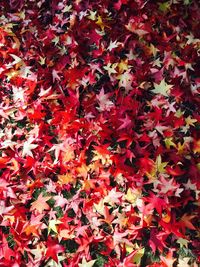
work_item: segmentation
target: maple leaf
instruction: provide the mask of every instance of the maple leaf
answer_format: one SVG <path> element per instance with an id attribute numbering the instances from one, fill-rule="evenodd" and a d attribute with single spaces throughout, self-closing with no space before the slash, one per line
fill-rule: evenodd
<path id="1" fill-rule="evenodd" d="M 10 56 L 15 60 L 11 63 L 7 64 L 7 68 L 10 68 L 14 65 L 18 64 L 23 60 L 17 56 L 13 54 L 10 54 Z"/>
<path id="2" fill-rule="evenodd" d="M 119 130 L 126 128 L 132 124 L 132 121 L 127 114 L 126 114 L 124 119 L 120 119 L 122 118 L 118 119 L 123 122 L 121 126 L 118 128 L 116 129 Z"/>
<path id="3" fill-rule="evenodd" d="M 129 134 L 122 132 L 122 134 L 120 134 L 120 138 L 117 140 L 118 142 L 123 141 L 127 141 L 127 145 L 126 146 L 128 149 L 133 141 L 133 139 Z"/>
<path id="4" fill-rule="evenodd" d="M 11 257 L 14 257 L 15 259 L 16 253 L 16 252 L 9 247 L 5 235 L 3 235 L 2 245 L 1 243 L 0 248 L 0 260 L 3 256 L 6 260 L 10 260 Z"/>
<path id="5" fill-rule="evenodd" d="M 186 149 L 185 143 L 184 141 L 182 145 L 181 142 L 178 142 L 177 146 L 176 147 L 178 155 L 179 153 L 180 155 L 185 153 Z"/>
<path id="6" fill-rule="evenodd" d="M 107 196 L 105 196 L 104 201 L 105 203 L 109 203 L 111 206 L 115 204 L 120 204 L 121 202 L 121 198 L 123 195 L 124 194 L 116 190 L 116 188 L 113 188 L 113 189 L 109 191 Z"/>
<path id="7" fill-rule="evenodd" d="M 167 97 L 169 96 L 169 93 L 168 92 L 173 86 L 166 83 L 164 79 L 159 83 L 161 84 L 158 84 L 154 83 L 154 89 L 151 91 L 154 92 L 156 94 L 160 94 Z"/>
<path id="8" fill-rule="evenodd" d="M 196 153 L 200 153 L 200 139 L 198 140 L 194 140 L 193 149 L 193 151 L 196 155 Z"/>
<path id="9" fill-rule="evenodd" d="M 56 233 L 58 233 L 57 228 L 57 226 L 56 225 L 61 223 L 61 221 L 57 220 L 52 219 L 54 220 L 49 220 L 48 227 L 48 234 L 49 234 L 51 230 Z"/>
<path id="10" fill-rule="evenodd" d="M 102 164 L 111 163 L 112 163 L 112 159 L 110 157 L 110 151 L 108 149 L 108 145 L 104 145 L 100 146 L 94 146 L 95 150 L 94 149 L 95 156 L 93 157 L 93 161 L 95 161 L 101 159 L 102 163 Z"/>
<path id="11" fill-rule="evenodd" d="M 128 65 L 128 60 L 121 60 L 119 64 L 118 62 L 118 65 L 119 73 L 123 73 L 123 72 L 128 70 L 131 66 L 132 65 Z"/>
<path id="12" fill-rule="evenodd" d="M 0 166 L 1 168 L 5 168 L 7 164 L 10 160 L 10 158 L 8 157 L 0 157 Z"/>
<path id="13" fill-rule="evenodd" d="M 170 250 L 166 256 L 160 256 L 160 258 L 165 265 L 167 267 L 173 267 L 173 263 L 177 260 L 174 258 L 173 257 L 173 250 Z"/>
<path id="14" fill-rule="evenodd" d="M 78 266 L 81 267 L 92 267 L 96 261 L 97 260 L 86 261 L 86 258 L 84 257 L 83 256 L 82 263 L 79 263 Z"/>
<path id="15" fill-rule="evenodd" d="M 189 117 L 185 118 L 186 126 L 194 126 L 195 127 L 194 123 L 198 122 L 197 121 L 197 119 L 192 119 L 191 116 L 187 116 Z"/>
<path id="16" fill-rule="evenodd" d="M 56 144 L 51 147 L 48 151 L 49 152 L 54 150 L 55 152 L 55 158 L 54 163 L 55 165 L 58 161 L 59 157 L 62 151 L 63 152 L 68 152 L 69 149 L 70 151 L 70 146 L 66 143 L 68 142 L 63 142 L 65 143 Z"/>
<path id="17" fill-rule="evenodd" d="M 181 228 L 183 232 L 185 232 L 185 228 L 188 228 L 192 230 L 196 230 L 196 229 L 192 223 L 191 222 L 192 219 L 196 217 L 196 215 L 192 215 L 184 214 L 181 218 L 179 222 Z"/>
<path id="18" fill-rule="evenodd" d="M 94 208 L 96 211 L 102 215 L 104 215 L 104 201 L 105 200 L 101 199 L 98 204 L 94 203 Z"/>
<path id="19" fill-rule="evenodd" d="M 158 155 L 157 159 L 156 157 L 156 168 L 159 173 L 165 173 L 165 167 L 166 167 L 168 163 L 166 162 L 162 162 L 162 160 L 161 155 Z"/>
<path id="20" fill-rule="evenodd" d="M 18 145 L 16 144 L 18 143 L 10 140 L 6 140 L 2 142 L 1 145 L 1 149 L 8 148 L 9 147 L 13 150 L 14 150 L 14 146 Z"/>
<path id="21" fill-rule="evenodd" d="M 111 214 L 110 214 L 109 210 L 107 206 L 104 206 L 104 218 L 106 219 L 101 219 L 101 221 L 105 221 L 106 223 L 111 224 L 112 221 L 114 220 L 115 216 Z"/>
<path id="22" fill-rule="evenodd" d="M 59 255 L 58 256 L 58 263 L 56 263 L 52 258 L 49 262 L 48 260 L 48 267 L 63 267 L 63 261 L 67 258 L 65 256 Z"/>
<path id="23" fill-rule="evenodd" d="M 0 116 L 1 116 L 6 119 L 9 119 L 9 117 L 3 109 L 0 109 Z"/>
<path id="24" fill-rule="evenodd" d="M 118 43 L 116 39 L 114 42 L 110 41 L 110 43 L 107 49 L 109 50 L 107 51 L 112 51 L 113 49 L 118 47 L 121 43 L 119 41 Z"/>
<path id="25" fill-rule="evenodd" d="M 154 193 L 150 192 L 150 193 L 149 197 L 144 197 L 143 199 L 148 202 L 150 203 L 147 205 L 154 209 L 155 208 L 159 214 L 160 215 L 162 214 L 162 210 L 166 208 L 167 206 L 167 204 L 165 200 L 156 196 Z"/>
<path id="26" fill-rule="evenodd" d="M 137 264 L 132 263 L 134 262 L 134 257 L 137 252 L 137 250 L 133 250 L 129 255 L 124 258 L 126 259 L 124 259 L 122 264 L 118 266 L 121 267 L 125 266 L 128 267 L 136 267 L 139 265 Z"/>
<path id="27" fill-rule="evenodd" d="M 68 202 L 67 199 L 66 200 L 63 196 L 59 194 L 59 195 L 54 196 L 55 204 L 55 205 L 63 208 Z"/>
<path id="28" fill-rule="evenodd" d="M 6 204 L 4 200 L 0 200 L 0 213 L 1 217 L 2 215 L 6 216 L 4 215 L 7 214 L 15 207 L 13 206 L 6 207 Z"/>
<path id="29" fill-rule="evenodd" d="M 155 173 L 155 164 L 153 160 L 147 157 L 142 157 L 144 158 L 140 158 L 139 163 L 140 161 L 140 169 L 144 171 L 144 173 L 154 175 Z"/>
<path id="30" fill-rule="evenodd" d="M 58 179 L 61 184 L 61 185 L 71 183 L 74 185 L 76 184 L 76 180 L 71 173 L 67 173 L 63 175 L 58 175 Z"/>
<path id="31" fill-rule="evenodd" d="M 113 64 L 109 62 L 105 67 L 104 65 L 104 69 L 108 71 L 108 75 L 111 76 L 112 74 L 116 74 L 118 72 L 115 70 L 118 64 L 116 63 Z"/>
<path id="32" fill-rule="evenodd" d="M 131 75 L 130 70 L 128 70 L 123 73 L 117 76 L 117 78 L 119 81 L 119 87 L 124 87 L 127 94 L 133 87 L 132 86 L 132 85 L 134 78 L 132 74 Z"/>
<path id="33" fill-rule="evenodd" d="M 165 240 L 167 237 L 169 235 L 163 232 L 159 233 L 154 227 L 151 231 L 150 235 L 149 244 L 154 254 L 156 252 L 156 248 L 157 249 L 162 252 L 164 251 L 162 250 L 166 247 Z"/>
<path id="34" fill-rule="evenodd" d="M 84 251 L 86 256 L 90 255 L 89 254 L 89 251 L 90 245 L 94 239 L 94 236 L 91 235 L 90 237 L 85 230 L 84 230 L 79 238 L 78 237 L 76 241 L 79 245 L 79 247 L 77 251 L 78 252 L 82 252 Z"/>
<path id="35" fill-rule="evenodd" d="M 176 167 L 171 166 L 167 166 L 166 169 L 167 173 L 168 173 L 173 176 L 179 176 L 185 173 L 185 171 L 180 169 L 179 165 L 174 166 Z"/>
<path id="36" fill-rule="evenodd" d="M 54 240 L 50 237 L 48 237 L 46 244 L 47 245 L 47 249 L 45 255 L 46 258 L 51 257 L 57 264 L 58 262 L 58 253 L 64 252 L 64 247 L 62 245 L 58 244 L 56 240 Z"/>
<path id="37" fill-rule="evenodd" d="M 28 225 L 24 230 L 24 231 L 26 234 L 27 235 L 34 235 L 38 237 L 39 237 L 38 229 L 41 224 L 42 223 L 35 225 Z"/>
<path id="38" fill-rule="evenodd" d="M 159 184 L 159 187 L 160 193 L 167 194 L 172 194 L 172 192 L 175 192 L 175 196 L 180 197 L 180 195 L 179 194 L 185 189 L 181 188 L 180 187 L 178 183 L 177 185 L 173 178 L 168 180 L 169 179 L 165 179 L 162 175 L 160 178 L 160 181 L 155 181 L 154 184 L 155 186 Z M 157 191 L 159 190 L 154 190 Z"/>
<path id="39" fill-rule="evenodd" d="M 42 213 L 46 208 L 46 210 L 50 209 L 49 205 L 45 202 L 48 201 L 51 197 L 49 196 L 43 197 L 42 193 L 38 196 L 37 200 L 36 200 L 33 202 L 32 202 L 30 210 L 36 210 L 40 213 Z"/>
<path id="40" fill-rule="evenodd" d="M 39 231 L 41 227 L 42 229 L 42 225 L 43 223 L 41 221 L 44 215 L 42 214 L 40 214 L 36 216 L 33 214 L 32 213 L 30 221 L 25 224 L 23 228 L 23 232 L 27 233 L 26 234 L 26 235 L 30 235 L 32 234 L 36 236 L 39 236 Z"/>
<path id="41" fill-rule="evenodd" d="M 89 10 L 89 15 L 87 17 L 91 20 L 95 21 L 96 19 L 96 17 L 97 11 L 95 11 Z"/>
<path id="42" fill-rule="evenodd" d="M 54 69 L 53 70 L 52 72 L 53 84 L 55 81 L 56 80 L 60 81 L 60 78 L 58 74 L 59 72 Z"/>
<path id="43" fill-rule="evenodd" d="M 142 248 L 138 249 L 136 253 L 134 255 L 132 261 L 133 259 L 133 261 L 137 266 L 141 264 L 141 260 L 145 252 L 145 248 Z"/>
<path id="44" fill-rule="evenodd" d="M 189 241 L 188 240 L 183 238 L 179 238 L 177 241 L 178 245 L 179 243 L 181 248 L 186 247 L 187 249 Z"/>
<path id="45" fill-rule="evenodd" d="M 138 189 L 133 190 L 130 188 L 129 187 L 125 196 L 124 196 L 126 200 L 133 204 L 135 204 L 137 200 L 141 195 L 141 194 Z"/>
<path id="46" fill-rule="evenodd" d="M 0 214 L 1 220 L 0 237 L 2 241 L 0 245 L 0 266 L 35 266 L 70 267 L 79 266 L 134 267 L 142 265 L 151 267 L 198 266 L 192 255 L 199 259 L 198 224 L 200 184 L 199 179 L 200 164 L 198 160 L 200 151 L 199 130 L 199 94 L 200 90 L 199 65 L 199 50 L 200 42 L 197 22 L 199 18 L 197 1 L 186 0 L 154 1 L 144 0 L 130 1 L 126 0 L 106 1 L 50 1 L 42 0 L 38 1 L 11 0 L 0 2 L 0 79 L 1 83 L 0 102 L 0 176 Z M 188 205 L 192 205 L 192 214 L 185 207 L 183 214 L 180 208 Z M 148 245 L 153 253 L 146 253 Z M 185 257 L 181 252 L 190 252 Z M 145 235 L 146 229 L 149 235 Z"/>
<path id="47" fill-rule="evenodd" d="M 103 21 L 101 17 L 101 16 L 98 15 L 97 20 L 95 23 L 100 27 L 103 32 L 104 30 L 104 28 L 107 27 L 109 28 L 110 27 L 106 25 Z"/>
<path id="48" fill-rule="evenodd" d="M 176 145 L 173 141 L 173 137 L 169 137 L 171 138 L 165 138 L 164 141 L 167 149 L 170 149 L 172 147 L 176 147 Z"/>
<path id="49" fill-rule="evenodd" d="M 163 3 L 159 3 L 159 10 L 163 12 L 167 12 L 170 8 L 170 3 L 169 2 L 165 2 Z"/>
<path id="50" fill-rule="evenodd" d="M 29 139 L 29 140 L 24 142 L 22 153 L 22 157 L 26 156 L 27 155 L 31 157 L 33 157 L 32 151 L 30 151 L 34 149 L 39 146 L 36 144 L 32 144 L 33 140 L 34 141 L 33 139 Z"/>
<path id="51" fill-rule="evenodd" d="M 177 267 L 189 267 L 192 265 L 189 264 L 190 258 L 189 257 L 185 257 L 182 259 L 179 258 Z"/>
<path id="52" fill-rule="evenodd" d="M 163 135 L 163 131 L 167 130 L 168 128 L 168 127 L 160 125 L 158 125 L 154 128 L 162 135 Z"/>

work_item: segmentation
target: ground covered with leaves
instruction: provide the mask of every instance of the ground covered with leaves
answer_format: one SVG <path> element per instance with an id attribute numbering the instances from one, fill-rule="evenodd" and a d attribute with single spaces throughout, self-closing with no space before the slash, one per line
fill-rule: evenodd
<path id="1" fill-rule="evenodd" d="M 39 0 L 12 0 L 0 2 L 0 180 L 0 267 L 46 267 L 50 266 L 77 267 L 137 267 L 197 267 L 200 261 L 200 164 L 199 160 L 200 148 L 200 14 L 199 1 L 181 0 L 160 1 L 142 0 L 73 0 Z"/>

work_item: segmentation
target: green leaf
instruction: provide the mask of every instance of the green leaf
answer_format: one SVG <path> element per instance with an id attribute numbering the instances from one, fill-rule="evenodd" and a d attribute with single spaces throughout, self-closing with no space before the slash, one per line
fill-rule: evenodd
<path id="1" fill-rule="evenodd" d="M 104 267 L 104 264 L 107 263 L 108 259 L 106 256 L 99 254 L 96 255 L 97 259 L 96 257 L 96 261 L 93 266 L 94 267 Z"/>
<path id="2" fill-rule="evenodd" d="M 159 10 L 165 13 L 166 12 L 170 9 L 170 4 L 171 6 L 170 2 L 165 2 L 163 3 L 159 3 Z"/>

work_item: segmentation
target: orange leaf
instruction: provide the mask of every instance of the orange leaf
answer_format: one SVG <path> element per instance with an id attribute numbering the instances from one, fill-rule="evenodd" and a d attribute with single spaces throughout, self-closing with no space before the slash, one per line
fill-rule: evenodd
<path id="1" fill-rule="evenodd" d="M 42 213 L 45 209 L 48 210 L 50 208 L 48 204 L 45 202 L 47 201 L 52 197 L 43 197 L 42 192 L 38 197 L 38 199 L 32 203 L 30 210 L 36 210 L 40 213 Z"/>

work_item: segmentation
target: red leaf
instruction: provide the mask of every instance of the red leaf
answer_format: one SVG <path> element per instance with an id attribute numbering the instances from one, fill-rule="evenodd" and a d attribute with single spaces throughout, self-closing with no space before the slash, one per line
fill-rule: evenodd
<path id="1" fill-rule="evenodd" d="M 163 249 L 166 247 L 165 240 L 167 237 L 169 235 L 163 232 L 159 232 L 157 229 L 153 228 L 151 231 L 150 235 L 149 244 L 151 248 L 154 253 L 156 252 L 156 248 L 157 249 L 161 252 L 163 252 Z"/>
<path id="2" fill-rule="evenodd" d="M 58 253 L 64 252 L 64 248 L 61 244 L 60 246 L 57 241 L 52 239 L 51 237 L 48 237 L 48 239 L 46 243 L 47 249 L 45 256 L 46 258 L 51 257 L 57 264 L 58 262 Z"/>
<path id="3" fill-rule="evenodd" d="M 0 260 L 2 256 L 3 257 L 7 260 L 10 260 L 11 257 L 15 257 L 16 255 L 16 254 L 10 247 L 9 249 L 8 243 L 4 235 L 3 237 L 2 244 L 0 246 Z"/>

